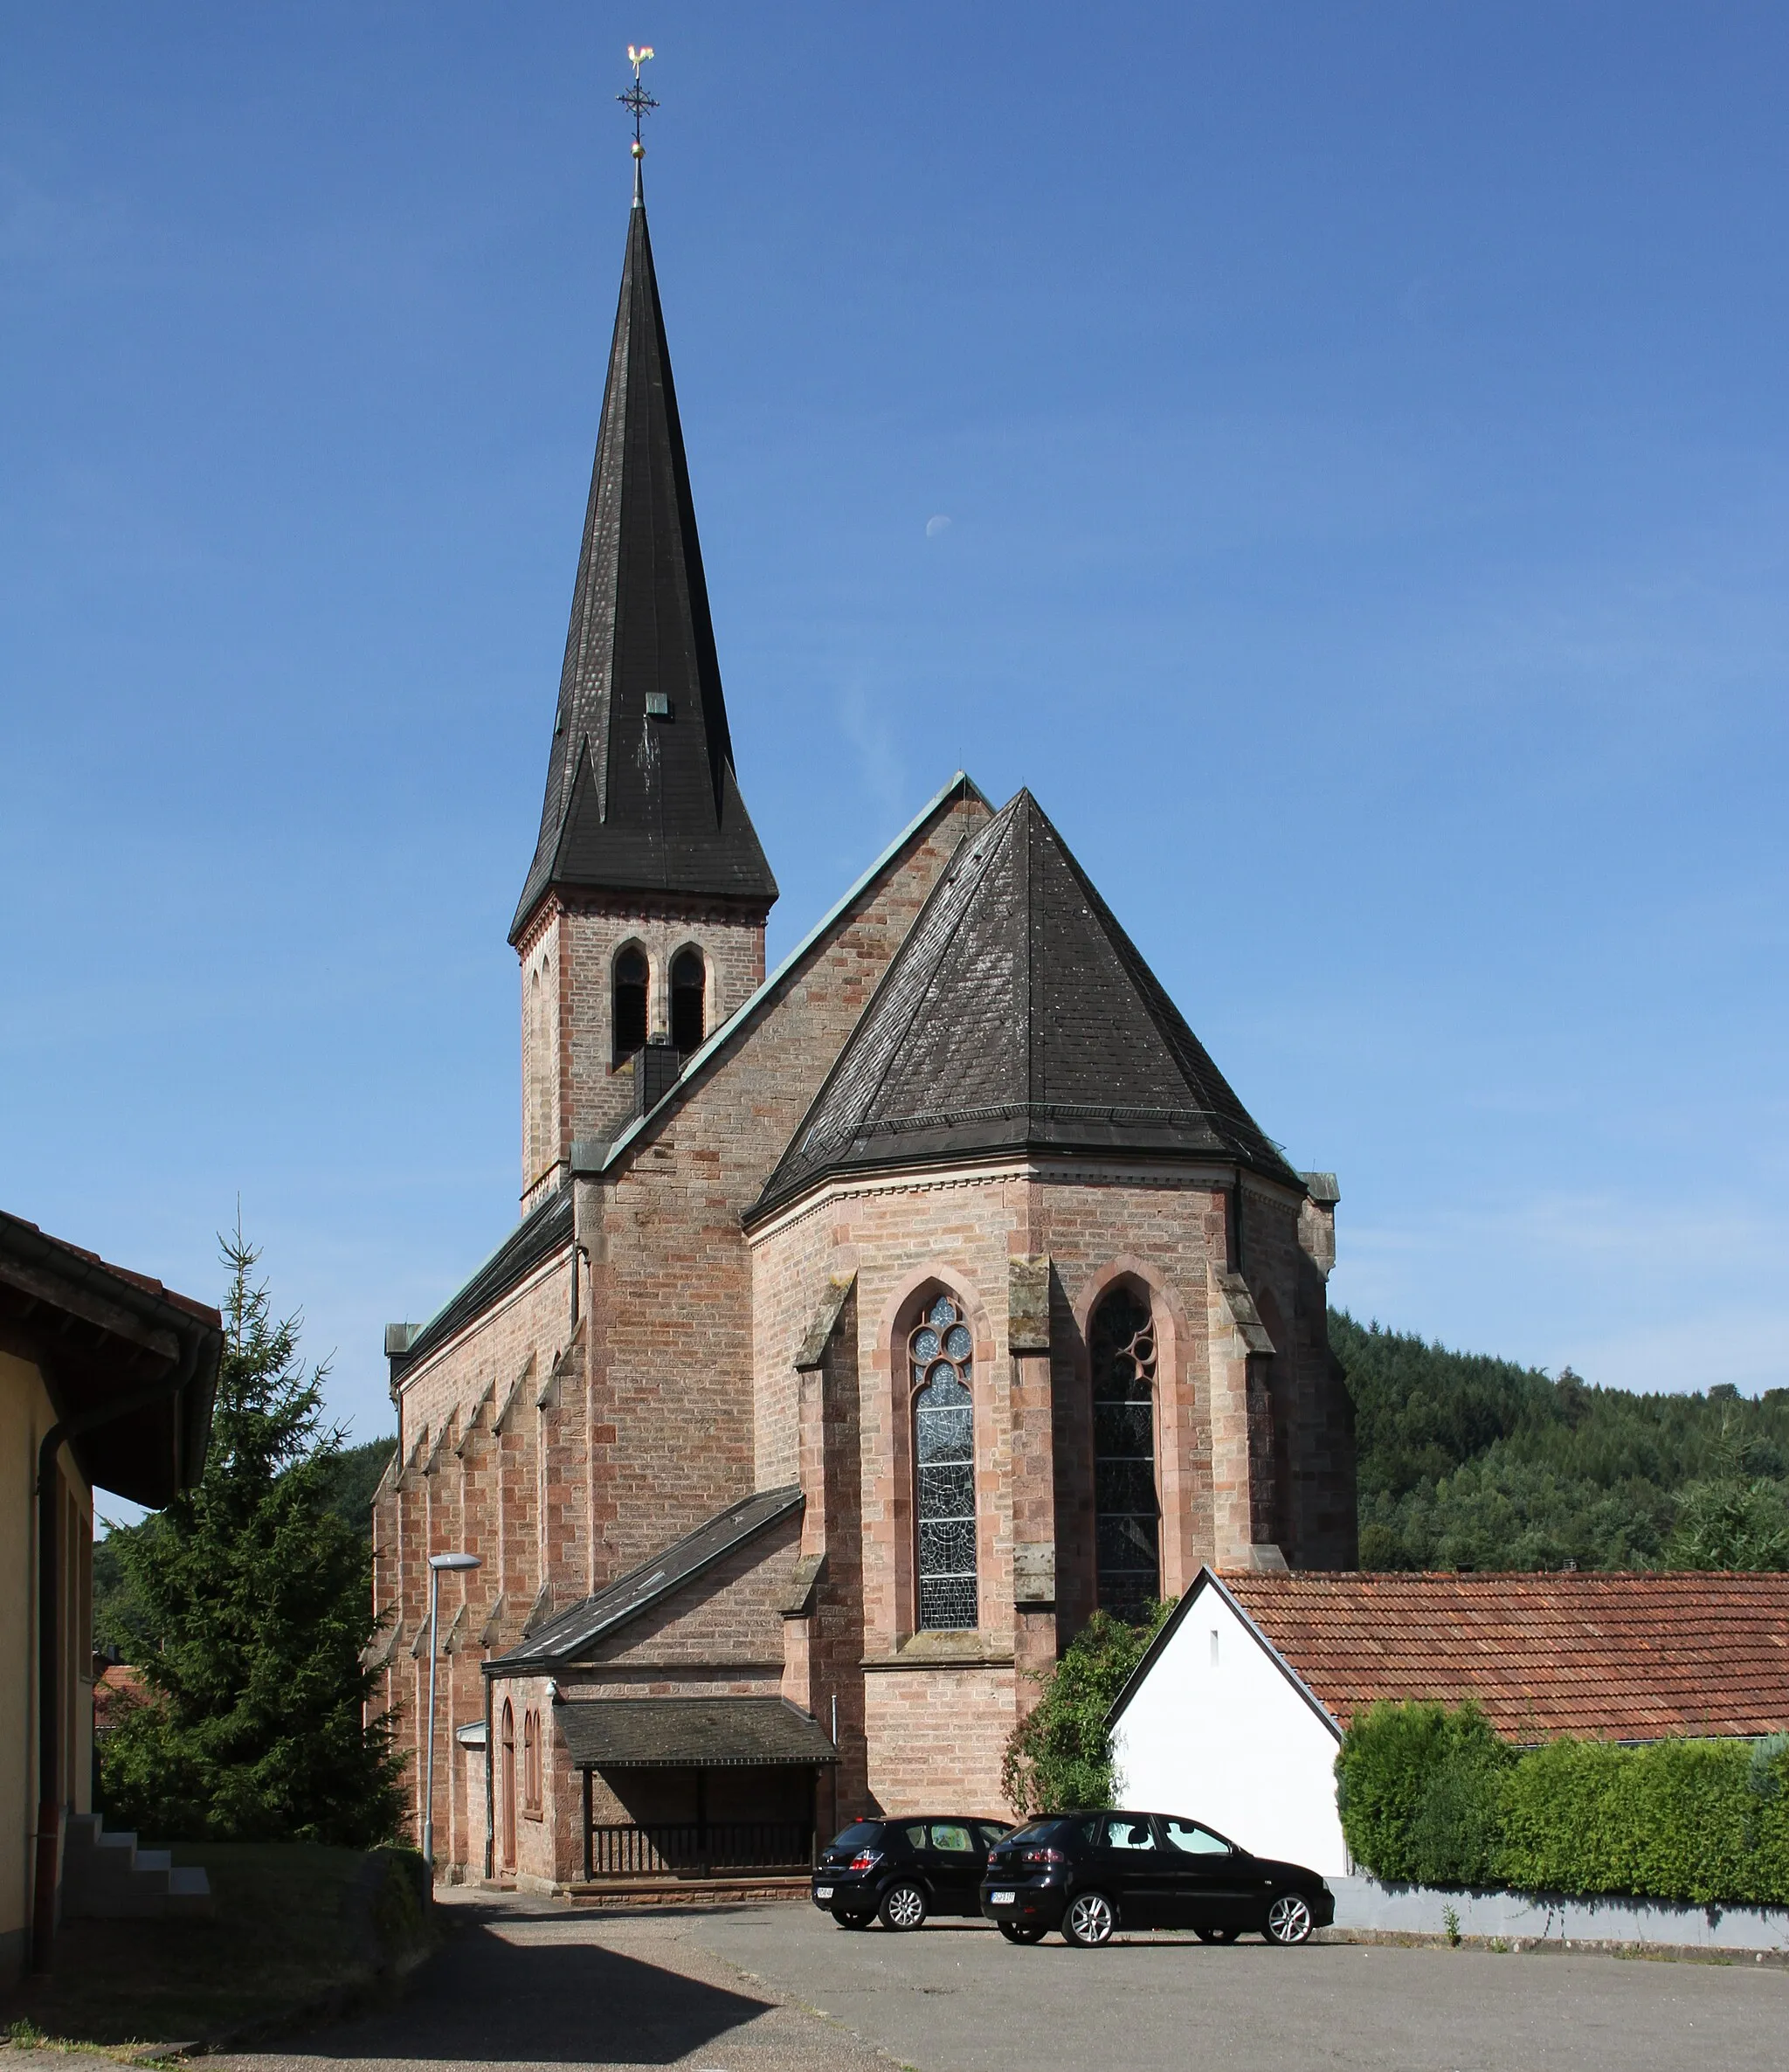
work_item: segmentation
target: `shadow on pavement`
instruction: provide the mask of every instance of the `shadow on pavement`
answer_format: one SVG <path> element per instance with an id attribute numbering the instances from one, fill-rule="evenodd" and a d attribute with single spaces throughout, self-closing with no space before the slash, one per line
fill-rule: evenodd
<path id="1" fill-rule="evenodd" d="M 464 1905 L 444 1947 L 415 1975 L 399 2005 L 281 2043 L 266 2043 L 253 2055 L 325 2060 L 651 2065 L 679 2061 L 766 2013 L 775 2003 L 713 1986 L 575 1937 L 577 1920 L 563 1910 Z M 538 1941 L 516 1941 L 498 1931 L 547 1925 L 564 1932 Z"/>

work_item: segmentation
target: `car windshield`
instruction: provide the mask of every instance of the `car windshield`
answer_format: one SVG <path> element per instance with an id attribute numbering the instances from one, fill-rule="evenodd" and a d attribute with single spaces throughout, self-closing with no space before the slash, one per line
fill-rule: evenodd
<path id="1" fill-rule="evenodd" d="M 1027 1843 L 1046 1839 L 1056 1832 L 1060 1824 L 1058 1819 L 1050 1819 L 1032 1823 L 1000 1838 L 1000 1846 Z"/>
<path id="2" fill-rule="evenodd" d="M 848 1827 L 836 1836 L 830 1846 L 835 1849 L 858 1849 L 877 1842 L 881 1835 L 881 1824 L 878 1822 L 858 1822 Z"/>

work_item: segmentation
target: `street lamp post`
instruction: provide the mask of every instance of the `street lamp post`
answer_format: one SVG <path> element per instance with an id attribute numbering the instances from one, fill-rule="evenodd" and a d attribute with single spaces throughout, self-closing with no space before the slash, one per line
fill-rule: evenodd
<path id="1" fill-rule="evenodd" d="M 430 1556 L 430 1659 L 425 1775 L 425 1804 L 423 1841 L 423 1856 L 433 1874 L 433 1804 L 437 1659 L 437 1625 L 439 1576 L 443 1571 L 467 1571 L 481 1566 L 480 1557 L 466 1552 L 449 1552 Z"/>

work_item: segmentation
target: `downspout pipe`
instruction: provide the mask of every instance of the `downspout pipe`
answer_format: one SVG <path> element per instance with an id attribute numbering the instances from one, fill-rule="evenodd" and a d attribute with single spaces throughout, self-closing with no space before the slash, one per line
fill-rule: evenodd
<path id="1" fill-rule="evenodd" d="M 149 1387 L 52 1426 L 39 1446 L 37 1488 L 38 1539 L 38 1809 L 32 1922 L 32 1971 L 41 1976 L 51 1970 L 55 1931 L 55 1896 L 63 1792 L 59 1760 L 60 1726 L 59 1525 L 55 1496 L 59 1482 L 57 1462 L 62 1446 L 95 1429 L 182 1392 L 197 1377 L 200 1343 L 198 1336 L 182 1332 L 183 1353 L 176 1373 Z"/>

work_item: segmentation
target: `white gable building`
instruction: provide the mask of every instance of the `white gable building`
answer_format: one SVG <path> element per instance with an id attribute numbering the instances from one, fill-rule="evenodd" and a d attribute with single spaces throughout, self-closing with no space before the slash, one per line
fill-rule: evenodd
<path id="1" fill-rule="evenodd" d="M 1334 1765 L 1342 1736 L 1340 1726 L 1259 1629 L 1224 1582 L 1205 1568 L 1157 1638 L 1113 1709 L 1116 1799 L 1122 1804 L 1196 1817 L 1255 1854 L 1295 1861 L 1330 1876 L 1350 1870 L 1337 1807 Z"/>

